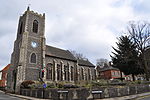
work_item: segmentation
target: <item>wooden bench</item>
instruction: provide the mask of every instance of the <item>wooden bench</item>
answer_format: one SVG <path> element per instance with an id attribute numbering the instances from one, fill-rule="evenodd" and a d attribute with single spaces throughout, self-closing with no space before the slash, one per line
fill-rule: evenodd
<path id="1" fill-rule="evenodd" d="M 66 98 L 65 100 L 69 99 L 68 98 L 68 91 L 63 91 L 61 90 L 57 91 L 59 96 L 59 98 L 60 100 L 64 98 L 60 97 L 60 94 L 65 94 Z"/>
<path id="2" fill-rule="evenodd" d="M 94 95 L 97 94 L 99 94 L 100 98 L 102 98 L 102 91 L 97 90 L 93 90 L 92 92 L 93 98 L 94 100 Z"/>

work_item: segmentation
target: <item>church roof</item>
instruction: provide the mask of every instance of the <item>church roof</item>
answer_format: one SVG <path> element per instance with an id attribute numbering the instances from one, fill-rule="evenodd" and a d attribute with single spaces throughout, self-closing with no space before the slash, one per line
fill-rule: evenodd
<path id="1" fill-rule="evenodd" d="M 62 59 L 74 61 L 78 61 L 78 65 L 81 66 L 95 67 L 92 63 L 87 60 L 76 59 L 73 55 L 69 50 L 65 50 L 58 48 L 46 45 L 46 56 L 49 56 Z"/>
<path id="2" fill-rule="evenodd" d="M 114 70 L 118 70 L 120 69 L 110 66 L 106 67 L 105 67 L 99 70 L 101 71 Z"/>
<path id="3" fill-rule="evenodd" d="M 95 67 L 92 63 L 87 60 L 84 60 L 78 59 L 78 65 L 83 66 Z"/>
<path id="4" fill-rule="evenodd" d="M 76 61 L 76 59 L 71 53 L 69 50 L 65 50 L 58 48 L 46 45 L 46 55 L 49 56 L 63 59 L 69 60 Z"/>

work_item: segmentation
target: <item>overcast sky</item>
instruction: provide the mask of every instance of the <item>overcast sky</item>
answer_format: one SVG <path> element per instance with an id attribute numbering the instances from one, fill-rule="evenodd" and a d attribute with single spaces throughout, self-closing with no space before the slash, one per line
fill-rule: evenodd
<path id="1" fill-rule="evenodd" d="M 42 14 L 42 13 L 46 13 L 46 29 L 45 27 L 46 44 L 64 49 L 70 50 L 74 50 L 81 53 L 89 59 L 94 64 L 96 63 L 96 59 L 101 58 L 110 59 L 110 55 L 112 50 L 112 46 L 115 46 L 116 38 L 121 35 L 121 34 L 125 29 L 127 25 L 128 21 L 135 20 L 135 21 L 139 20 L 143 20 L 150 21 L 150 0 L 0 0 L 0 52 L 0 70 L 5 66 L 10 63 L 11 54 L 13 49 L 14 42 L 16 38 L 19 16 L 23 14 L 29 3 L 30 5 L 30 9 Z"/>

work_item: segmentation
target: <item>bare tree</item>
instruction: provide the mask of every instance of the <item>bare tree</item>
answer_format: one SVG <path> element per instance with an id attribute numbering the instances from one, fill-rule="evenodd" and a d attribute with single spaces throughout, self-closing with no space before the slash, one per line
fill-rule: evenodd
<path id="1" fill-rule="evenodd" d="M 74 58 L 78 59 L 87 60 L 87 58 L 81 53 L 77 53 L 76 51 L 72 50 L 69 51 L 76 57 Z"/>
<path id="2" fill-rule="evenodd" d="M 96 65 L 102 67 L 110 65 L 109 64 L 108 60 L 103 58 L 98 59 L 96 61 Z"/>
<path id="3" fill-rule="evenodd" d="M 146 75 L 146 80 L 149 80 L 150 75 L 148 69 L 147 61 L 145 51 L 146 53 L 146 50 L 150 47 L 149 43 L 150 37 L 150 25 L 149 23 L 144 21 L 140 21 L 136 22 L 132 21 L 133 22 L 129 22 L 129 24 L 127 28 L 127 35 L 128 33 L 134 43 L 136 44 L 138 52 L 139 52 L 140 59 L 139 60 L 140 65 L 143 67 Z"/>

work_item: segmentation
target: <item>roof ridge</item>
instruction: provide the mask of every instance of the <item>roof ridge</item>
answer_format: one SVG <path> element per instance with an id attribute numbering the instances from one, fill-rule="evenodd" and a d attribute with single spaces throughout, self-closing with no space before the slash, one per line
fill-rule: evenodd
<path id="1" fill-rule="evenodd" d="M 60 48 L 48 45 L 45 45 L 56 49 L 57 49 L 65 51 L 69 51 L 61 48 Z"/>
<path id="2" fill-rule="evenodd" d="M 85 65 L 86 66 L 87 65 L 93 67 L 91 66 L 95 67 L 96 66 L 89 61 L 90 60 L 78 59 L 79 63 L 78 61 L 79 65 Z"/>
<path id="3" fill-rule="evenodd" d="M 46 54 L 56 57 L 59 57 L 64 59 L 65 57 L 65 59 L 76 60 L 74 56 L 73 56 L 69 50 L 66 50 L 55 47 L 47 45 L 46 46 Z"/>

